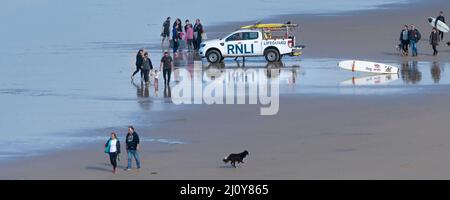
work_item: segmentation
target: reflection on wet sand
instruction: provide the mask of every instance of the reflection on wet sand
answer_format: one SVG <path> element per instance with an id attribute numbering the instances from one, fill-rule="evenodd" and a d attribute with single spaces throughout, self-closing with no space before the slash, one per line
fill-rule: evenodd
<path id="1" fill-rule="evenodd" d="M 166 86 L 165 88 L 164 86 L 164 98 L 171 98 L 171 87 L 170 86 Z"/>
<path id="2" fill-rule="evenodd" d="M 149 92 L 150 94 L 148 87 L 145 87 L 144 82 L 143 84 L 142 80 L 140 84 L 138 84 L 133 81 L 132 82 L 133 85 L 136 89 L 136 96 L 140 98 L 144 98 L 149 97 Z"/>
<path id="3" fill-rule="evenodd" d="M 396 74 L 382 74 L 380 75 L 370 75 L 362 77 L 352 77 L 351 79 L 344 81 L 343 81 L 339 84 L 342 86 L 350 86 L 348 85 L 356 86 L 360 86 L 379 85 L 385 84 L 398 80 L 398 75 Z"/>
<path id="4" fill-rule="evenodd" d="M 283 62 L 261 63 L 249 63 L 245 64 L 237 61 L 233 63 L 213 63 L 215 64 L 209 63 L 203 65 L 203 72 L 208 79 L 214 80 L 222 76 L 222 74 L 232 72 L 236 74 L 241 70 L 252 69 L 260 70 L 264 70 L 264 75 L 265 73 L 266 78 L 271 79 L 276 78 L 280 78 L 280 82 L 285 80 L 288 85 L 295 85 L 297 81 L 298 77 L 298 71 L 300 67 L 299 65 L 295 65 L 287 66 Z M 246 80 L 249 77 L 242 77 Z"/>
<path id="5" fill-rule="evenodd" d="M 441 78 L 441 70 L 439 62 L 434 61 L 431 66 L 430 70 L 432 78 L 434 83 L 439 83 L 439 82 Z"/>
<path id="6" fill-rule="evenodd" d="M 312 91 L 320 93 L 321 88 L 328 91 L 333 91 L 331 88 L 338 86 L 394 86 L 398 89 L 398 85 L 423 85 L 436 83 L 443 84 L 448 84 L 446 79 L 443 81 L 445 65 L 437 62 L 430 63 L 426 62 L 408 61 L 401 62 L 400 74 L 374 74 L 356 73 L 350 74 L 344 71 L 337 71 L 334 64 L 334 60 L 302 60 L 301 64 L 307 66 L 300 68 L 298 61 L 291 60 L 269 63 L 262 60 L 228 60 L 224 62 L 212 64 L 199 58 L 197 54 L 184 52 L 178 54 L 175 58 L 175 69 L 172 73 L 171 89 L 175 94 L 170 95 L 169 87 L 165 89 L 163 97 L 175 96 L 177 91 L 174 86 L 192 87 L 192 91 L 195 92 L 193 88 L 198 86 L 211 89 L 208 86 L 216 88 L 227 87 L 236 91 L 246 87 L 259 84 L 254 80 L 265 82 L 269 85 L 275 81 L 281 86 L 282 92 L 292 93 L 299 93 Z M 423 70 L 430 70 L 430 74 L 423 74 Z M 201 92 L 192 96 L 196 97 L 202 95 Z M 332 66 L 327 63 L 333 63 Z"/>
<path id="7" fill-rule="evenodd" d="M 406 61 L 402 63 L 401 70 L 401 76 L 404 83 L 409 84 L 416 84 L 420 82 L 422 78 L 422 73 L 419 71 L 418 66 L 418 62 L 416 61 L 412 61 L 411 63 L 407 61 Z"/>

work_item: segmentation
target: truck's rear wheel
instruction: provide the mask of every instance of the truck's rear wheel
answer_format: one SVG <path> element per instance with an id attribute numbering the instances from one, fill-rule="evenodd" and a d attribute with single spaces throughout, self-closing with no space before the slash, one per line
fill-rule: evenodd
<path id="1" fill-rule="evenodd" d="M 268 49 L 266 50 L 264 56 L 265 54 L 266 61 L 271 62 L 275 62 L 280 60 L 281 59 L 280 56 L 279 52 L 275 49 Z"/>
<path id="2" fill-rule="evenodd" d="M 221 56 L 220 52 L 214 49 L 209 51 L 208 50 L 206 57 L 208 61 L 208 62 L 213 63 L 218 63 L 222 60 L 222 56 Z"/>

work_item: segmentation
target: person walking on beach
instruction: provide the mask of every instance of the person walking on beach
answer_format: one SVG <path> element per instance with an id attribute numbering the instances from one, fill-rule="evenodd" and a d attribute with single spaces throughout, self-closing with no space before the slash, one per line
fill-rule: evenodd
<path id="1" fill-rule="evenodd" d="M 144 80 L 147 86 L 150 82 L 149 77 L 150 72 L 153 68 L 153 66 L 148 54 L 148 52 L 146 52 L 145 51 L 144 56 L 142 63 L 142 72 L 144 75 Z"/>
<path id="2" fill-rule="evenodd" d="M 414 25 L 411 25 L 410 28 L 409 35 L 410 43 L 412 54 L 413 57 L 418 55 L 417 50 L 417 42 L 421 39 L 421 35 L 419 31 L 416 29 Z"/>
<path id="3" fill-rule="evenodd" d="M 443 11 L 440 11 L 439 14 L 438 18 L 437 16 L 435 22 L 435 27 L 437 26 L 438 20 L 444 23 L 445 23 L 445 17 L 443 15 Z M 438 32 L 440 36 L 440 40 L 443 40 L 444 34 L 444 32 L 438 30 Z"/>
<path id="4" fill-rule="evenodd" d="M 164 42 L 167 38 L 167 41 L 170 45 L 169 41 L 170 33 L 170 19 L 172 18 L 168 17 L 167 18 L 165 22 L 164 22 L 162 26 L 163 26 L 161 35 L 162 39 L 161 47 L 164 47 Z"/>
<path id="5" fill-rule="evenodd" d="M 200 21 L 200 19 L 196 19 L 196 22 L 193 28 L 194 30 L 194 38 L 195 36 L 194 43 L 194 49 L 197 50 L 200 48 L 200 45 L 202 41 L 202 35 L 204 32 L 203 26 L 202 25 Z"/>
<path id="6" fill-rule="evenodd" d="M 186 32 L 185 30 L 186 34 L 185 36 L 186 40 L 186 43 L 188 47 L 188 52 L 191 52 L 193 49 L 194 34 L 194 30 L 193 29 L 192 24 L 188 24 L 187 26 L 186 24 Z"/>
<path id="7" fill-rule="evenodd" d="M 131 77 L 132 81 L 134 79 L 134 75 L 140 71 L 141 71 L 141 79 L 143 78 L 143 74 L 141 70 L 143 57 L 144 57 L 144 50 L 142 49 L 140 49 L 137 54 L 136 56 L 136 60 L 135 65 L 136 65 L 136 69 L 133 73 Z"/>
<path id="8" fill-rule="evenodd" d="M 433 56 L 436 56 L 438 53 L 437 49 L 435 48 L 439 45 L 440 37 L 438 30 L 435 28 L 433 28 L 431 33 L 429 37 L 429 41 L 431 46 L 432 46 L 433 52 Z"/>
<path id="9" fill-rule="evenodd" d="M 105 147 L 105 153 L 107 153 L 109 154 L 110 162 L 113 167 L 112 173 L 116 173 L 117 161 L 119 155 L 121 151 L 120 150 L 120 141 L 119 141 L 115 132 L 112 132 L 109 140 L 106 142 Z"/>
<path id="10" fill-rule="evenodd" d="M 179 45 L 179 33 L 178 29 L 179 25 L 175 25 L 175 27 L 173 27 L 172 32 L 173 49 L 174 56 L 178 55 L 177 54 L 178 49 Z"/>
<path id="11" fill-rule="evenodd" d="M 168 52 L 166 51 L 161 59 L 160 67 L 160 71 L 162 68 L 164 80 L 165 86 L 169 86 L 171 74 L 172 71 L 174 66 L 173 64 L 173 60 L 170 56 Z M 166 77 L 167 75 L 167 79 Z"/>
<path id="12" fill-rule="evenodd" d="M 140 142 L 139 135 L 135 132 L 135 128 L 133 126 L 129 126 L 128 128 L 128 132 L 126 138 L 126 143 L 127 157 L 128 161 L 126 171 L 131 170 L 132 166 L 132 157 L 134 157 L 136 162 L 137 168 L 140 169 L 140 159 L 138 151 L 139 151 L 140 147 Z"/>
<path id="13" fill-rule="evenodd" d="M 403 52 L 402 51 L 402 55 L 404 55 L 408 56 L 408 52 L 409 38 L 409 30 L 408 25 L 404 25 L 404 27 L 400 34 L 400 39 L 399 39 L 401 43 L 401 47 Z"/>

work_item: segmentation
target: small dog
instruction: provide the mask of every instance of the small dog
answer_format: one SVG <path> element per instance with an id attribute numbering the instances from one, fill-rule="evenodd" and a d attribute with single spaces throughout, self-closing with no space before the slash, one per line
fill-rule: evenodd
<path id="1" fill-rule="evenodd" d="M 233 153 L 229 155 L 230 156 L 224 158 L 223 161 L 225 163 L 231 162 L 231 164 L 235 169 L 236 167 L 236 162 L 239 163 L 244 163 L 243 160 L 248 154 L 249 156 L 249 152 L 246 150 L 241 153 L 237 154 L 238 153 Z"/>
<path id="2" fill-rule="evenodd" d="M 400 56 L 407 56 L 408 54 L 408 52 L 405 52 L 402 47 L 402 44 L 399 44 L 395 46 L 396 51 L 398 52 Z"/>
<path id="3" fill-rule="evenodd" d="M 450 42 L 445 43 L 448 45 L 446 46 L 450 46 Z"/>

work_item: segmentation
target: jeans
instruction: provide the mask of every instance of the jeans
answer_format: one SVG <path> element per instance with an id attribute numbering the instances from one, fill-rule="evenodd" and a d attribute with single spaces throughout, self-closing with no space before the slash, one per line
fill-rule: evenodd
<path id="1" fill-rule="evenodd" d="M 137 150 L 127 150 L 128 163 L 127 168 L 132 168 L 132 156 L 134 157 L 136 162 L 137 168 L 140 168 L 140 163 L 139 152 L 138 154 Z"/>
<path id="2" fill-rule="evenodd" d="M 144 75 L 144 80 L 146 83 L 149 82 L 149 76 L 150 70 L 142 69 L 143 77 Z"/>
<path id="3" fill-rule="evenodd" d="M 177 52 L 179 47 L 179 43 L 178 39 L 173 38 L 173 53 L 176 53 Z"/>
<path id="4" fill-rule="evenodd" d="M 432 43 L 433 55 L 437 55 L 438 54 L 437 47 L 436 49 L 437 45 L 433 45 Z"/>
<path id="5" fill-rule="evenodd" d="M 170 83 L 171 73 L 171 69 L 163 69 L 163 75 L 165 84 L 168 85 Z M 167 75 L 167 79 L 166 77 Z"/>
<path id="6" fill-rule="evenodd" d="M 188 50 L 191 51 L 193 50 L 193 44 L 194 40 L 192 39 L 188 39 L 187 42 Z"/>
<path id="7" fill-rule="evenodd" d="M 412 51 L 411 49 L 412 53 L 412 56 L 417 56 L 417 42 L 412 40 L 410 42 L 411 47 Z"/>
<path id="8" fill-rule="evenodd" d="M 201 37 L 197 37 L 194 42 L 195 42 L 196 46 L 195 50 L 199 50 L 200 49 L 200 45 L 202 42 L 202 38 Z"/>

